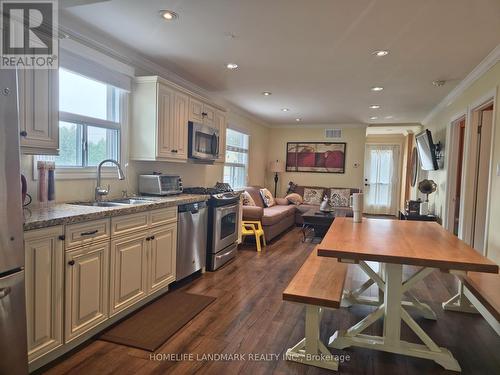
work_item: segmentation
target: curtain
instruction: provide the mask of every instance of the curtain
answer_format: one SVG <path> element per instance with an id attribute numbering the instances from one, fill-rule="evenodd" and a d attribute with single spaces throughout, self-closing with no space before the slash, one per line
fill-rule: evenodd
<path id="1" fill-rule="evenodd" d="M 400 145 L 368 144 L 366 148 L 365 183 L 367 184 L 365 194 L 365 212 L 371 214 L 385 214 L 394 215 L 397 213 L 398 201 L 397 197 L 399 176 L 399 161 Z"/>

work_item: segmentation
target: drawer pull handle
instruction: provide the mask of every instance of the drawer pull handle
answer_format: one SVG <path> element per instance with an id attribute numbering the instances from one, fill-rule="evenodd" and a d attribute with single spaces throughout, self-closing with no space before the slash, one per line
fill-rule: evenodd
<path id="1" fill-rule="evenodd" d="M 150 237 L 151 240 L 154 240 L 155 238 L 154 234 L 153 236 Z"/>
<path id="2" fill-rule="evenodd" d="M 72 266 L 76 263 L 75 262 L 74 260 L 70 260 L 68 263 L 68 265 Z"/>
<path id="3" fill-rule="evenodd" d="M 60 235 L 58 238 L 59 240 L 64 241 L 65 239 L 65 235 Z"/>
<path id="4" fill-rule="evenodd" d="M 98 233 L 98 230 L 97 229 L 92 231 L 87 232 L 83 232 L 79 234 L 82 236 L 88 236 L 93 235 Z"/>
<path id="5" fill-rule="evenodd" d="M 150 241 L 151 239 L 151 237 L 146 237 L 146 241 Z"/>
<path id="6" fill-rule="evenodd" d="M 20 132 L 20 136 L 25 137 L 27 137 L 28 134 L 26 130 L 25 132 L 24 130 Z"/>

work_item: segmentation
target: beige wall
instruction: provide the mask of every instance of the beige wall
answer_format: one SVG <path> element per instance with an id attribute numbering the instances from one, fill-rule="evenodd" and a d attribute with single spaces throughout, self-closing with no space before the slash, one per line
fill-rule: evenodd
<path id="1" fill-rule="evenodd" d="M 127 177 L 125 181 L 120 181 L 116 179 L 104 179 L 102 183 L 111 185 L 110 198 L 120 197 L 122 190 L 126 190 L 130 193 L 137 193 L 137 176 L 142 173 L 149 173 L 154 171 L 172 174 L 178 174 L 182 177 L 184 186 L 212 186 L 218 181 L 222 181 L 223 175 L 223 164 L 217 164 L 212 165 L 185 163 L 157 162 L 149 162 L 129 161 L 125 171 Z M 265 168 L 267 161 L 267 144 L 269 136 L 269 128 L 256 120 L 229 110 L 228 115 L 228 122 L 229 126 L 242 131 L 250 135 L 249 184 L 265 184 Z M 56 200 L 60 202 L 85 201 L 94 199 L 94 191 L 96 184 L 95 178 L 68 180 L 57 179 L 56 184 Z M 36 204 L 37 198 L 37 181 L 33 179 L 32 156 L 24 155 L 21 161 L 21 170 L 28 180 L 29 192 Z"/>
<path id="2" fill-rule="evenodd" d="M 476 81 L 451 103 L 433 116 L 424 126 L 430 129 L 433 133 L 434 142 L 443 141 L 446 147 L 450 142 L 446 138 L 447 128 L 456 116 L 467 112 L 469 107 L 484 98 L 493 91 L 497 93 L 495 105 L 495 114 L 496 122 L 494 125 L 493 154 L 492 162 L 493 166 L 493 172 L 490 177 L 491 181 L 490 194 L 491 197 L 489 211 L 489 233 L 488 238 L 487 253 L 490 258 L 500 264 L 500 232 L 498 229 L 500 225 L 500 177 L 496 175 L 496 168 L 500 161 L 500 131 L 499 127 L 500 115 L 500 98 L 498 94 L 498 88 L 500 84 L 500 62 L 498 62 L 493 67 Z M 442 170 L 429 172 L 429 178 L 433 179 L 438 185 L 438 191 L 430 196 L 430 200 L 434 205 L 436 213 L 442 218 L 445 211 L 446 175 L 446 168 L 447 160 L 445 160 L 445 168 Z"/>
<path id="3" fill-rule="evenodd" d="M 326 141 L 333 141 L 325 138 L 325 128 L 342 128 L 342 138 L 337 141 L 342 142 L 346 142 L 346 170 L 344 174 L 324 173 L 288 172 L 280 174 L 279 179 L 278 196 L 284 196 L 289 180 L 300 185 L 336 187 L 349 187 L 362 188 L 363 184 L 363 176 L 364 154 L 366 134 L 366 127 L 361 125 L 346 126 L 332 125 L 327 125 L 320 127 L 304 125 L 294 127 L 278 128 L 272 128 L 269 133 L 268 154 L 268 163 L 273 160 L 285 160 L 286 154 L 286 143 L 300 141 Z M 274 189 L 273 174 L 266 171 L 267 180 L 267 186 Z M 357 163 L 357 167 L 353 166 Z"/>

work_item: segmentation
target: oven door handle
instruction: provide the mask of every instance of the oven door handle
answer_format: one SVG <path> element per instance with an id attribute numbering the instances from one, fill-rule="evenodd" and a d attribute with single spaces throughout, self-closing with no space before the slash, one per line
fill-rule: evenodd
<path id="1" fill-rule="evenodd" d="M 217 207 L 216 210 L 218 214 L 223 215 L 226 213 L 232 213 L 232 212 L 236 213 L 238 212 L 239 204 L 232 204 L 232 205 Z"/>

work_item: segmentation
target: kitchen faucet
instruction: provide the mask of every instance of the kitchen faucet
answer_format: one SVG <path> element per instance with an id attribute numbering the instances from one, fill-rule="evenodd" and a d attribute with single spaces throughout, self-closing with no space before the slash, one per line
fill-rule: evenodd
<path id="1" fill-rule="evenodd" d="M 103 196 L 108 195 L 110 190 L 110 185 L 108 184 L 107 188 L 103 187 L 101 187 L 101 171 L 103 164 L 108 163 L 108 162 L 116 165 L 118 174 L 118 179 L 120 180 L 124 180 L 125 178 L 123 171 L 119 162 L 115 160 L 111 159 L 106 159 L 102 161 L 98 164 L 97 171 L 97 185 L 95 189 L 95 200 L 97 201 L 101 201 Z"/>

